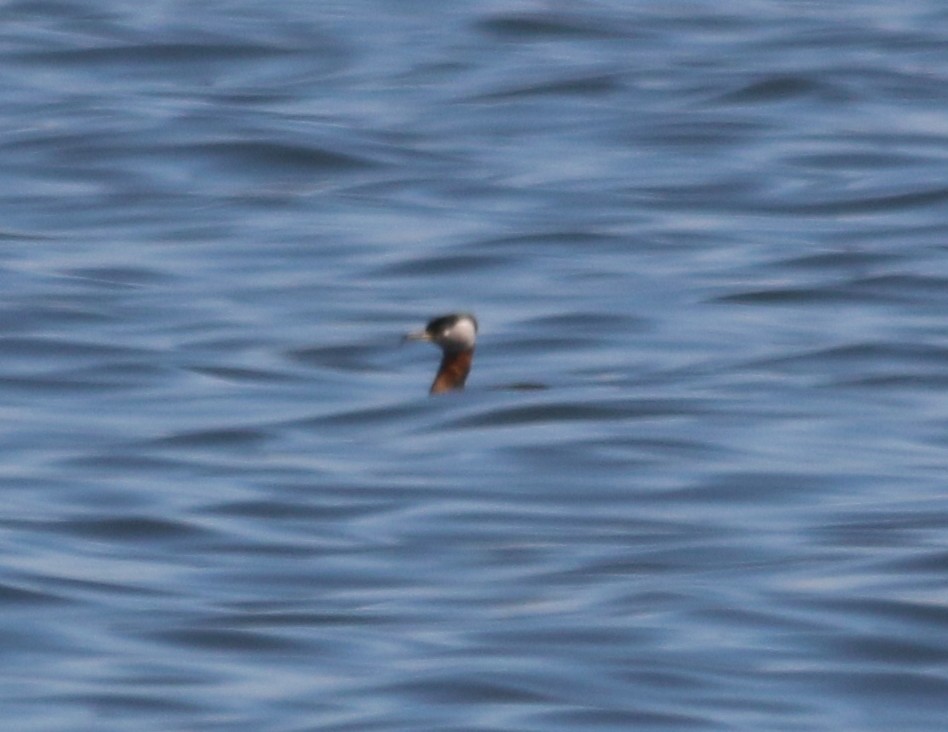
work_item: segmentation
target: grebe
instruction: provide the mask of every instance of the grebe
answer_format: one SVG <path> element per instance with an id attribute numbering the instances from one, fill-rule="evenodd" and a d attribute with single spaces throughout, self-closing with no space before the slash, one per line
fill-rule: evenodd
<path id="1" fill-rule="evenodd" d="M 478 326 L 476 318 L 472 314 L 464 313 L 455 313 L 432 319 L 423 330 L 416 331 L 406 334 L 405 340 L 430 342 L 440 347 L 443 354 L 439 369 L 430 389 L 430 394 L 437 394 L 453 390 L 462 390 L 471 368 Z"/>

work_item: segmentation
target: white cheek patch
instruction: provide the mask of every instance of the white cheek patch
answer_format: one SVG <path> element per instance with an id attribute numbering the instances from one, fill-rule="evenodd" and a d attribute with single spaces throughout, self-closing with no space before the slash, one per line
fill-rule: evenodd
<path id="1" fill-rule="evenodd" d="M 475 345 L 476 333 L 474 325 L 469 319 L 463 318 L 445 332 L 445 337 L 452 342 L 465 347 L 471 348 Z"/>

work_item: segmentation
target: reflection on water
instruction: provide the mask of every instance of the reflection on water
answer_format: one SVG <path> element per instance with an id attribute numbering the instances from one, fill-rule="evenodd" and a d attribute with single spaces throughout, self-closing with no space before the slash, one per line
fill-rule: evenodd
<path id="1" fill-rule="evenodd" d="M 937 730 L 948 712 L 945 457 L 948 440 L 948 287 L 943 218 L 948 198 L 944 11 L 937 2 L 859 7 L 617 4 L 351 4 L 149 9 L 103 0 L 80 7 L 12 3 L 0 31 L 6 99 L 0 172 L 0 391 L 4 421 L 0 646 L 7 660 L 0 696 L 8 725 L 25 730 L 240 729 L 792 729 Z M 427 398 L 436 352 L 399 347 L 400 334 L 433 315 L 460 309 L 475 311 L 482 326 L 474 368 L 463 394 Z"/>

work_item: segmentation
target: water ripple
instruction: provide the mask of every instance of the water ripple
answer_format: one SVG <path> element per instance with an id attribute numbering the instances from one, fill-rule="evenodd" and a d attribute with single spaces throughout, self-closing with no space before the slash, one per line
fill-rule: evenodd
<path id="1" fill-rule="evenodd" d="M 0 491 L 0 647 L 6 660 L 0 702 L 10 729 L 82 731 L 197 729 L 832 730 L 935 732 L 948 716 L 945 592 L 948 349 L 946 241 L 945 11 L 939 3 L 784 4 L 502 3 L 203 3 L 182 7 L 92 0 L 81 5 L 14 1 L 4 5 L 0 263 Z M 439 358 L 431 346 L 401 347 L 402 333 L 458 308 L 476 312 L 482 329 L 466 390 L 433 398 L 426 393 Z"/>

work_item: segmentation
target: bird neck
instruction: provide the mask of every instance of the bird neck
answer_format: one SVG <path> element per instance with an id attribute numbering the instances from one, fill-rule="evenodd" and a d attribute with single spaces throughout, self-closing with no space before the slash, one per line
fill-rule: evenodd
<path id="1" fill-rule="evenodd" d="M 471 368 L 473 356 L 473 349 L 452 352 L 444 352 L 438 372 L 430 390 L 431 395 L 452 390 L 462 389 Z"/>

